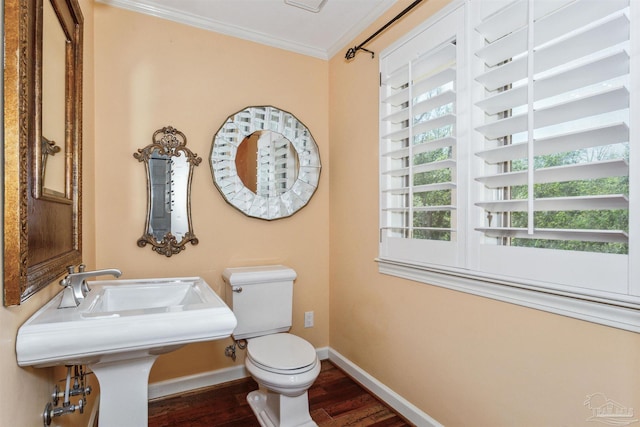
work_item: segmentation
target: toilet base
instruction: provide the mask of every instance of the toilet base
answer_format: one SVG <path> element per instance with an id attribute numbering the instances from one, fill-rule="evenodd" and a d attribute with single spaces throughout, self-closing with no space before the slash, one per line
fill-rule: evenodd
<path id="1" fill-rule="evenodd" d="M 258 421 L 262 427 L 317 427 L 317 425 L 311 418 L 309 413 L 308 394 L 306 391 L 298 396 L 292 397 L 281 395 L 260 387 L 261 389 L 248 393 L 247 400 L 255 415 Z"/>

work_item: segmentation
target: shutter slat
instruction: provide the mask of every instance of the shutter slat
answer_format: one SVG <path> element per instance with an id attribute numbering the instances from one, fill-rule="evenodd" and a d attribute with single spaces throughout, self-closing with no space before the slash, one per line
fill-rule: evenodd
<path id="1" fill-rule="evenodd" d="M 423 143 L 414 145 L 412 148 L 412 152 L 414 155 L 436 150 L 448 147 L 452 147 L 455 143 L 455 138 L 451 137 L 447 137 L 433 140 Z M 409 156 L 409 149 L 410 148 L 406 147 L 401 149 L 390 151 L 391 152 L 382 153 L 382 156 L 385 157 L 397 159 L 402 158 Z"/>
<path id="2" fill-rule="evenodd" d="M 592 23 L 615 12 L 620 11 L 629 5 L 629 0 L 578 0 L 569 4 L 565 7 L 559 7 L 552 13 L 547 14 L 536 21 L 535 26 L 536 35 L 535 40 L 535 47 L 538 47 L 556 38 L 587 26 Z M 538 7 L 539 3 L 533 7 Z M 537 12 L 535 16 L 540 16 Z"/>
<path id="3" fill-rule="evenodd" d="M 448 114 L 434 119 L 422 122 L 414 126 L 414 130 L 413 134 L 417 135 L 450 125 L 454 125 L 456 121 L 456 116 L 453 114 Z"/>
<path id="4" fill-rule="evenodd" d="M 451 211 L 456 210 L 455 206 L 447 205 L 442 206 L 424 206 L 409 208 L 385 208 L 381 210 L 392 213 L 407 213 L 411 211 L 416 212 L 432 212 Z"/>
<path id="5" fill-rule="evenodd" d="M 389 151 L 381 154 L 384 157 L 394 159 L 401 159 L 407 157 L 409 154 L 409 149 L 410 148 L 407 147 L 396 150 Z"/>
<path id="6" fill-rule="evenodd" d="M 397 130 L 382 136 L 382 139 L 386 139 L 392 141 L 401 141 L 401 140 L 409 138 L 409 128 L 404 128 Z"/>
<path id="7" fill-rule="evenodd" d="M 418 115 L 431 111 L 435 109 L 455 102 L 456 96 L 455 92 L 452 90 L 447 90 L 426 100 L 416 103 L 413 108 L 413 116 L 415 117 Z"/>
<path id="8" fill-rule="evenodd" d="M 453 182 L 447 182 L 445 183 L 441 183 L 424 185 L 414 186 L 413 189 L 413 193 L 418 193 L 434 191 L 453 190 L 457 187 Z M 409 194 L 411 188 L 407 187 L 400 187 L 396 188 L 383 189 L 382 192 L 389 194 L 398 195 Z"/>
<path id="9" fill-rule="evenodd" d="M 629 126 L 625 123 L 615 123 L 608 125 L 564 134 L 552 137 L 534 140 L 534 155 L 538 156 L 543 155 L 572 151 L 581 149 L 625 142 L 629 140 Z M 486 162 L 490 164 L 495 164 L 507 161 L 526 158 L 528 154 L 528 143 L 519 143 L 477 152 L 476 155 L 480 157 Z"/>
<path id="10" fill-rule="evenodd" d="M 589 55 L 623 42 L 629 39 L 630 26 L 628 18 L 623 12 L 605 21 L 598 26 L 585 31 L 536 51 L 534 61 L 534 72 L 539 73 L 549 70 L 555 67 Z M 527 77 L 527 56 L 522 56 L 503 65 L 493 67 L 486 72 L 477 76 L 476 80 L 484 85 L 487 90 L 492 91 L 523 79 Z"/>
<path id="11" fill-rule="evenodd" d="M 409 88 L 404 88 L 393 93 L 381 101 L 383 104 L 387 104 L 395 107 L 399 107 L 403 104 L 408 102 L 409 98 Z"/>
<path id="12" fill-rule="evenodd" d="M 409 84 L 409 65 L 407 64 L 390 73 L 387 77 L 383 76 L 382 85 L 389 87 L 391 89 L 398 90 Z"/>
<path id="13" fill-rule="evenodd" d="M 395 124 L 400 123 L 409 119 L 409 115 L 411 112 L 415 116 L 432 110 L 438 107 L 449 104 L 455 101 L 455 92 L 448 90 L 428 99 L 415 104 L 411 109 L 407 108 L 393 113 L 381 119 Z"/>
<path id="14" fill-rule="evenodd" d="M 448 67 L 428 77 L 424 78 L 420 80 L 414 78 L 414 85 L 413 90 L 414 98 L 416 94 L 427 93 L 433 88 L 441 87 L 451 82 L 455 82 L 456 74 L 456 68 L 453 66 L 448 66 Z"/>
<path id="15" fill-rule="evenodd" d="M 489 42 L 493 42 L 507 34 L 511 33 L 517 29 L 527 25 L 527 18 L 528 6 L 527 1 L 519 0 L 503 8 L 496 13 L 483 20 L 475 29 Z"/>
<path id="16" fill-rule="evenodd" d="M 628 74 L 629 70 L 629 54 L 623 49 L 590 62 L 539 80 L 534 83 L 534 100 L 537 101 L 559 93 L 563 93 Z M 520 86 L 486 98 L 475 105 L 491 115 L 527 104 L 527 86 Z"/>
<path id="17" fill-rule="evenodd" d="M 449 125 L 455 124 L 455 115 L 451 114 L 446 115 L 420 123 L 413 128 L 413 134 L 415 135 L 443 127 Z M 382 138 L 394 141 L 397 141 L 405 139 L 409 137 L 409 128 L 404 128 L 382 136 Z"/>
<path id="18" fill-rule="evenodd" d="M 454 67 L 449 67 L 437 73 L 414 84 L 412 91 L 415 93 L 425 93 L 431 88 L 442 86 L 449 82 L 453 82 L 455 79 L 455 75 L 456 71 Z M 396 92 L 381 101 L 384 103 L 397 107 L 409 101 L 409 88 L 405 88 Z"/>
<path id="19" fill-rule="evenodd" d="M 494 115 L 498 113 L 506 111 L 519 106 L 527 104 L 527 86 L 520 86 L 515 88 L 495 93 L 496 94 L 483 99 L 475 104 L 479 108 L 489 115 Z"/>
<path id="20" fill-rule="evenodd" d="M 534 100 L 538 100 L 584 87 L 616 78 L 629 73 L 629 55 L 625 50 L 620 50 L 615 53 L 604 56 L 604 57 L 546 78 L 538 79 L 534 84 Z"/>
<path id="21" fill-rule="evenodd" d="M 436 150 L 448 147 L 452 147 L 455 145 L 456 141 L 454 137 L 447 137 L 433 140 L 419 144 L 413 145 L 413 154 L 418 154 Z"/>
<path id="22" fill-rule="evenodd" d="M 535 199 L 533 206 L 535 211 L 561 211 L 584 210 L 601 210 L 628 209 L 629 205 L 628 197 L 624 195 L 603 195 L 601 196 L 588 196 L 545 198 Z M 474 204 L 482 208 L 486 211 L 493 212 L 526 212 L 528 209 L 528 200 L 498 200 L 500 201 L 481 202 Z"/>
<path id="23" fill-rule="evenodd" d="M 619 13 L 595 27 L 589 29 L 541 49 L 536 52 L 534 63 L 536 73 L 541 72 L 597 52 L 623 42 L 629 39 L 630 26 L 628 17 L 623 13 Z"/>
<path id="24" fill-rule="evenodd" d="M 502 238 L 538 239 L 553 240 L 578 241 L 593 242 L 616 243 L 628 243 L 628 233 L 618 230 L 578 230 L 572 229 L 568 230 L 560 229 L 534 229 L 534 234 L 528 234 L 527 229 L 517 228 L 501 228 L 481 227 L 475 229 L 484 233 L 487 237 Z"/>
<path id="25" fill-rule="evenodd" d="M 451 43 L 446 43 L 439 47 L 414 60 L 412 66 L 412 72 L 414 83 L 425 78 L 435 75 L 455 62 L 456 56 L 456 45 Z M 388 86 L 393 89 L 399 89 L 409 83 L 409 64 L 394 71 L 384 78 L 382 84 Z"/>
<path id="26" fill-rule="evenodd" d="M 629 93 L 626 87 L 619 87 L 613 89 L 558 104 L 538 110 L 534 113 L 534 122 L 536 129 L 560 123 L 627 108 L 629 103 Z M 527 114 L 525 113 L 480 126 L 475 129 L 489 139 L 496 139 L 504 136 L 526 131 L 527 127 Z"/>
<path id="27" fill-rule="evenodd" d="M 413 84 L 415 85 L 421 80 L 429 78 L 436 75 L 446 68 L 448 68 L 455 64 L 456 56 L 456 45 L 451 43 L 447 43 L 424 55 L 412 62 L 412 72 Z"/>
<path id="28" fill-rule="evenodd" d="M 415 174 L 444 169 L 454 168 L 457 163 L 453 160 L 450 159 L 446 160 L 438 161 L 426 163 L 414 166 L 413 169 L 413 173 Z"/>
<path id="29" fill-rule="evenodd" d="M 405 108 L 403 109 L 395 112 L 383 118 L 382 121 L 387 122 L 391 122 L 389 123 L 396 124 L 401 123 L 409 119 L 409 108 Z"/>
<path id="30" fill-rule="evenodd" d="M 528 154 L 528 143 L 518 143 L 498 147 L 493 149 L 485 150 L 476 152 L 475 154 L 489 164 L 495 164 L 513 160 L 526 158 Z"/>
<path id="31" fill-rule="evenodd" d="M 409 168 L 407 167 L 405 168 L 391 169 L 383 172 L 383 175 L 388 176 L 395 177 L 399 177 L 408 176 L 409 174 Z"/>
<path id="32" fill-rule="evenodd" d="M 487 41 L 492 42 L 527 25 L 528 7 L 528 2 L 523 0 L 518 0 L 503 8 L 483 20 L 480 24 L 476 26 L 476 31 L 483 35 Z M 536 20 L 547 15 L 553 11 L 561 8 L 566 4 L 574 0 L 560 0 L 553 2 L 539 2 L 534 9 L 534 16 Z"/>
<path id="33" fill-rule="evenodd" d="M 382 189 L 382 193 L 390 195 L 402 195 L 409 194 L 410 190 L 408 187 L 393 187 L 395 188 Z"/>
<path id="34" fill-rule="evenodd" d="M 523 27 L 514 32 L 509 34 L 477 51 L 476 55 L 484 61 L 487 66 L 492 67 L 499 63 L 514 57 L 527 50 L 527 45 L 528 31 L 527 27 Z"/>
<path id="35" fill-rule="evenodd" d="M 413 188 L 413 192 L 416 193 L 429 192 L 433 191 L 454 190 L 457 186 L 451 182 L 444 182 L 446 183 L 441 183 L 421 185 L 415 186 Z"/>
<path id="36" fill-rule="evenodd" d="M 525 78 L 527 73 L 527 64 L 526 59 L 522 60 L 518 59 L 509 62 L 503 65 L 497 66 L 490 69 L 483 73 L 476 76 L 475 80 L 482 84 L 488 91 L 493 91 L 511 84 Z"/>
<path id="37" fill-rule="evenodd" d="M 588 163 L 539 169 L 534 172 L 534 182 L 537 184 L 541 183 L 562 182 L 570 181 L 602 178 L 628 175 L 628 165 L 626 161 L 621 159 L 614 160 Z M 475 178 L 477 181 L 492 189 L 518 185 L 524 185 L 527 183 L 528 171 L 519 171 L 494 175 Z"/>
<path id="38" fill-rule="evenodd" d="M 535 22 L 535 47 L 540 46 L 554 39 L 576 30 L 603 17 L 623 9 L 628 6 L 628 0 L 610 0 L 604 1 L 580 0 L 574 2 L 563 8 L 559 8 Z M 477 51 L 477 55 L 485 61 L 486 65 L 492 67 L 499 63 L 514 57 L 527 50 L 527 27 L 522 27 Z"/>
<path id="39" fill-rule="evenodd" d="M 426 227 L 411 227 L 393 226 L 389 226 L 387 227 L 381 227 L 382 230 L 401 230 L 405 232 L 419 230 L 431 231 L 448 232 L 455 232 L 456 230 L 452 228 L 448 228 Z"/>

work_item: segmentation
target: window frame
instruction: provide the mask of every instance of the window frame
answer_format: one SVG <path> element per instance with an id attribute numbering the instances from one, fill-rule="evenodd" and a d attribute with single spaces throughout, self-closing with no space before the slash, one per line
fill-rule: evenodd
<path id="1" fill-rule="evenodd" d="M 380 191 L 380 252 L 377 260 L 379 273 L 398 277 L 557 314 L 635 332 L 640 332 L 640 228 L 632 219 L 631 213 L 640 211 L 640 185 L 630 185 L 629 196 L 629 253 L 624 265 L 628 274 L 628 288 L 626 294 L 615 294 L 611 292 L 594 290 L 584 293 L 578 287 L 568 286 L 545 287 L 533 280 L 521 279 L 515 280 L 511 277 L 478 271 L 468 265 L 449 267 L 435 263 L 427 263 L 397 255 L 397 250 L 386 247 L 383 230 L 382 191 Z M 471 81 L 470 72 L 471 43 L 468 33 L 473 30 L 470 15 L 471 0 L 454 0 L 422 24 L 385 49 L 379 56 L 381 73 L 383 60 L 392 52 L 427 30 L 435 24 L 461 8 L 464 13 L 464 33 L 465 79 Z M 631 25 L 629 104 L 631 115 L 629 122 L 630 132 L 629 141 L 638 141 L 640 136 L 640 119 L 633 116 L 633 112 L 640 111 L 640 78 L 635 70 L 640 70 L 640 42 L 632 42 L 640 39 L 640 25 Z M 457 207 L 463 211 L 461 217 L 463 222 L 458 233 L 465 248 L 468 243 L 477 243 L 480 233 L 468 231 L 473 228 L 471 215 L 478 215 L 473 207 L 474 199 L 472 195 L 473 182 L 462 189 L 465 199 Z M 466 116 L 468 127 L 459 133 L 466 133 L 469 139 L 458 145 L 470 146 L 476 117 L 474 113 Z M 629 16 L 632 22 L 640 22 L 640 4 L 631 0 Z M 629 167 L 629 182 L 640 182 L 640 167 Z M 463 94 L 463 108 L 472 108 L 472 95 L 470 89 Z M 471 173 L 471 161 L 457 173 L 468 181 Z M 629 163 L 634 166 L 640 158 L 640 150 L 631 149 Z M 383 188 L 382 160 L 380 166 L 380 190 Z M 465 249 L 456 256 L 466 258 Z M 380 126 L 381 138 L 383 133 L 383 125 L 381 121 Z M 479 250 L 477 245 L 471 250 Z"/>

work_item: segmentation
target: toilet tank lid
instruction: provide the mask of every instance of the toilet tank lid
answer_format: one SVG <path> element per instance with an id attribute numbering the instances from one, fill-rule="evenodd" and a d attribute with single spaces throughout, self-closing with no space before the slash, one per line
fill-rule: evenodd
<path id="1" fill-rule="evenodd" d="M 231 285 L 248 285 L 260 283 L 264 283 L 286 281 L 293 281 L 297 276 L 296 272 L 291 268 L 281 265 L 268 265 L 266 266 L 258 266 L 244 267 L 226 268 L 223 272 L 222 276 L 227 283 Z"/>

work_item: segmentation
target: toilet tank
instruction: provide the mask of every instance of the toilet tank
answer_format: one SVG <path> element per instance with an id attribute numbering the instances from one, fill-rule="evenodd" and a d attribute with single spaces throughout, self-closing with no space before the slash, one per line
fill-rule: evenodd
<path id="1" fill-rule="evenodd" d="M 293 282 L 297 275 L 293 269 L 279 265 L 263 266 L 228 268 L 223 271 L 223 278 L 226 285 L 225 292 L 225 301 L 235 314 L 238 323 L 233 335 L 235 340 L 250 338 L 289 330 L 292 324 Z"/>

